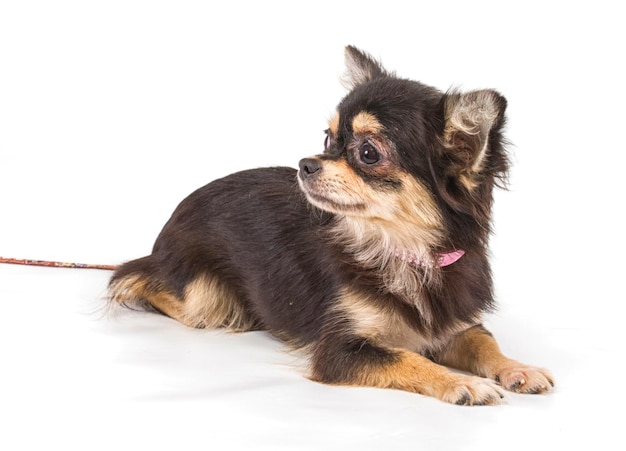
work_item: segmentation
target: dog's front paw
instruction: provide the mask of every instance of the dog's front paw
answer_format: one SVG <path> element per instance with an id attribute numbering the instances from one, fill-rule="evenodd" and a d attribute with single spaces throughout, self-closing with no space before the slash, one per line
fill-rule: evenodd
<path id="1" fill-rule="evenodd" d="M 440 398 L 443 401 L 458 405 L 491 405 L 501 403 L 504 394 L 500 387 L 491 380 L 473 376 L 456 375 L 450 382 L 446 384 Z"/>
<path id="2" fill-rule="evenodd" d="M 554 379 L 551 374 L 547 370 L 518 363 L 514 361 L 511 366 L 508 366 L 502 369 L 495 375 L 494 380 L 504 388 L 512 392 L 528 394 L 539 394 L 549 391 L 554 385 Z"/>

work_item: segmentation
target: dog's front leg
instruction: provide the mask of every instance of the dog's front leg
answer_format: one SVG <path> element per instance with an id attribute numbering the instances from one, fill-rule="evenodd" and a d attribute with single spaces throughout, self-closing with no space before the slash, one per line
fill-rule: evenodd
<path id="1" fill-rule="evenodd" d="M 547 370 L 527 365 L 511 359 L 503 355 L 497 343 L 491 334 L 481 325 L 477 325 L 466 330 L 453 338 L 447 347 L 435 356 L 435 360 L 441 364 L 472 373 L 482 377 L 493 379 L 506 389 L 514 392 L 535 394 L 545 392 L 554 386 L 554 380 L 552 376 Z"/>
<path id="2" fill-rule="evenodd" d="M 462 405 L 482 405 L 499 403 L 504 394 L 494 382 L 487 379 L 455 373 L 418 354 L 400 349 L 390 349 L 379 345 L 366 338 L 353 336 L 333 335 L 324 337 L 316 346 L 312 358 L 312 380 L 330 384 L 364 386 L 398 389 L 428 395 L 450 403 Z"/>

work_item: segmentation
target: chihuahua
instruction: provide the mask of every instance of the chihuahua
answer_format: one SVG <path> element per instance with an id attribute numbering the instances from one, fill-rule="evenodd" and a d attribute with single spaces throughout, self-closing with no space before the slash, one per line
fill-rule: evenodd
<path id="1" fill-rule="evenodd" d="M 109 286 L 111 303 L 139 307 L 167 315 L 194 328 L 226 328 L 236 331 L 265 330 L 307 353 L 310 363 L 309 378 L 323 383 L 401 389 L 461 405 L 500 404 L 505 389 L 519 393 L 544 393 L 554 385 L 550 372 L 507 358 L 481 320 L 495 307 L 487 250 L 494 187 L 505 185 L 508 167 L 503 135 L 507 100 L 495 90 L 442 92 L 419 82 L 396 76 L 365 52 L 349 45 L 345 51 L 347 71 L 343 81 L 348 91 L 329 122 L 322 153 L 299 161 L 299 170 L 282 167 L 246 170 L 209 183 L 182 201 L 160 233 L 149 256 L 126 262 L 114 273 Z"/>

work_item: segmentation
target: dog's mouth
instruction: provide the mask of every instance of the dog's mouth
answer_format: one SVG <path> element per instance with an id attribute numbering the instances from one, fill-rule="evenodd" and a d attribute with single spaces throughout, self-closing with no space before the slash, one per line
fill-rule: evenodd
<path id="1" fill-rule="evenodd" d="M 366 205 L 363 203 L 349 203 L 338 201 L 303 188 L 304 193 L 311 204 L 323 210 L 335 213 L 354 213 L 362 211 L 366 209 Z"/>
<path id="2" fill-rule="evenodd" d="M 333 183 L 326 181 L 320 181 L 319 177 L 303 177 L 300 171 L 297 177 L 299 187 L 311 204 L 319 209 L 338 214 L 357 214 L 367 209 L 367 204 L 352 196 L 342 196 L 340 190 L 338 194 L 332 187 Z"/>

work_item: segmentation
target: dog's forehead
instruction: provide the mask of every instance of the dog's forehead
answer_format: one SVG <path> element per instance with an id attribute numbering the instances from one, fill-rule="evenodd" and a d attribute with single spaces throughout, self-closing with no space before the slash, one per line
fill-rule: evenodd
<path id="1" fill-rule="evenodd" d="M 389 132 L 400 127 L 405 127 L 408 123 L 420 121 L 424 117 L 433 114 L 443 94 L 436 89 L 416 81 L 391 77 L 383 77 L 358 86 L 346 95 L 339 104 L 336 111 L 329 124 L 330 133 L 337 134 L 342 132 L 378 134 L 382 131 Z"/>

